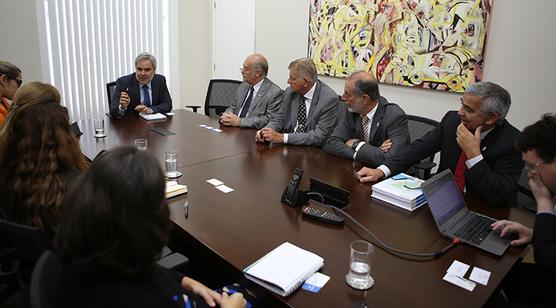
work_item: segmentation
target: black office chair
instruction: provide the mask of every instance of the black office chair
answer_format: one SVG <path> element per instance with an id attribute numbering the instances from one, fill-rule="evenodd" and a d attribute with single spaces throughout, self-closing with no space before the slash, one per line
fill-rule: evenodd
<path id="1" fill-rule="evenodd" d="M 17 269 L 16 265 L 20 258 L 19 252 L 15 248 L 11 247 L 11 243 L 6 242 L 2 237 L 1 242 L 2 251 L 0 251 L 0 305 L 14 294 L 20 289 L 20 285 L 17 273 Z"/>
<path id="2" fill-rule="evenodd" d="M 411 143 L 418 139 L 422 137 L 427 133 L 435 128 L 439 124 L 440 123 L 434 120 L 414 115 L 407 115 L 408 126 L 410 138 Z M 428 157 L 424 159 L 420 162 L 411 167 L 407 172 L 422 179 L 428 179 L 431 175 L 431 170 L 437 165 L 434 162 L 435 154 Z"/>
<path id="3" fill-rule="evenodd" d="M 60 274 L 62 271 L 62 265 L 56 255 L 51 251 L 47 249 L 40 257 L 36 263 L 32 273 L 29 293 L 30 291 L 30 300 L 31 308 L 54 308 L 59 306 L 60 296 L 61 296 L 57 281 L 59 281 Z"/>
<path id="4" fill-rule="evenodd" d="M 221 79 L 212 79 L 209 83 L 208 89 L 205 102 L 205 115 L 210 117 L 217 118 L 230 106 L 233 99 L 236 94 L 238 86 L 243 82 L 237 80 Z"/>

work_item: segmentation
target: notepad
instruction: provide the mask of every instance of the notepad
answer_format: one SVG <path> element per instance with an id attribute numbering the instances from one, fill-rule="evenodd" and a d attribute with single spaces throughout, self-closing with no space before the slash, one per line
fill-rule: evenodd
<path id="1" fill-rule="evenodd" d="M 148 121 L 157 120 L 161 120 L 166 119 L 166 117 L 165 115 L 160 113 L 148 114 L 140 113 L 139 115 L 144 119 Z"/>
<path id="2" fill-rule="evenodd" d="M 276 293 L 282 296 L 286 296 L 290 294 L 295 290 L 309 277 L 320 269 L 324 264 L 324 259 L 313 253 L 298 247 L 288 242 L 285 242 L 252 264 L 243 271 L 247 278 Z"/>
<path id="3" fill-rule="evenodd" d="M 175 181 L 167 181 L 166 184 L 165 192 L 165 196 L 167 199 L 183 194 L 187 193 L 187 187 L 188 186 L 179 184 Z"/>

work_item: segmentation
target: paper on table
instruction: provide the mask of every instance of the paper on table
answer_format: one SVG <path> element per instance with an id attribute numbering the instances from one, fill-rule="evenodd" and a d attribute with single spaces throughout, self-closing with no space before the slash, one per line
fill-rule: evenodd
<path id="1" fill-rule="evenodd" d="M 233 191 L 235 190 L 225 185 L 220 185 L 215 187 L 217 188 L 217 189 L 225 193 L 228 193 Z"/>
<path id="2" fill-rule="evenodd" d="M 206 181 L 207 182 L 214 186 L 218 186 L 224 184 L 223 182 L 215 178 L 213 178 Z"/>
<path id="3" fill-rule="evenodd" d="M 448 268 L 447 273 L 460 277 L 464 277 L 470 266 L 466 264 L 456 260 L 454 260 L 451 266 Z"/>
<path id="4" fill-rule="evenodd" d="M 318 272 L 316 272 L 306 280 L 302 287 L 305 290 L 315 293 L 319 292 L 322 287 L 330 280 L 330 277 Z"/>
<path id="5" fill-rule="evenodd" d="M 166 119 L 166 117 L 164 114 L 158 113 L 152 114 L 148 114 L 140 113 L 140 116 L 144 119 L 149 121 L 154 120 L 159 120 Z"/>
<path id="6" fill-rule="evenodd" d="M 477 267 L 474 267 L 470 275 L 469 279 L 479 283 L 486 286 L 490 277 L 491 273 L 491 272 L 485 270 Z"/>
<path id="7" fill-rule="evenodd" d="M 463 288 L 469 291 L 473 291 L 473 290 L 476 285 L 476 283 L 474 282 L 461 277 L 459 277 L 449 273 L 445 273 L 447 274 L 443 277 L 443 280 L 447 281 L 455 285 Z"/>

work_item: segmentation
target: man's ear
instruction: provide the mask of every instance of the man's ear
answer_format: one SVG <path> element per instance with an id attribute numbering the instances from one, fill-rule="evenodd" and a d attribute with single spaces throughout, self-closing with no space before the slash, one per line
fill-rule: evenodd
<path id="1" fill-rule="evenodd" d="M 485 124 L 490 125 L 492 125 L 496 123 L 500 117 L 499 113 L 495 112 L 488 114 L 486 121 L 485 120 Z"/>

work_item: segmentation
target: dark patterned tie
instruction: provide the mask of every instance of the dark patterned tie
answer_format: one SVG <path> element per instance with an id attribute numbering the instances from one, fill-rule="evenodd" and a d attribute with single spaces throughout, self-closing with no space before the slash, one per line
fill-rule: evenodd
<path id="1" fill-rule="evenodd" d="M 465 183 L 465 172 L 467 169 L 465 162 L 466 162 L 467 158 L 464 152 L 462 151 L 457 163 L 454 174 L 456 185 L 459 191 L 462 192 L 464 191 Z"/>
<path id="2" fill-rule="evenodd" d="M 362 125 L 364 141 L 368 143 L 369 141 L 369 136 L 370 132 L 369 127 L 369 119 L 366 114 L 361 114 L 362 121 Z"/>
<path id="3" fill-rule="evenodd" d="M 148 88 L 148 86 L 147 85 L 143 85 L 142 88 L 144 99 L 144 105 L 146 106 L 150 106 L 151 104 Z"/>
<path id="4" fill-rule="evenodd" d="M 295 129 L 295 133 L 304 133 L 306 130 L 307 113 L 306 110 L 305 97 L 303 96 L 302 95 L 301 100 L 298 112 L 298 125 L 296 131 Z"/>
<path id="5" fill-rule="evenodd" d="M 250 105 L 252 100 L 254 88 L 252 86 L 249 88 L 249 92 L 247 97 L 244 103 L 244 105 L 239 116 L 240 118 L 244 118 L 247 114 L 249 110 Z"/>

